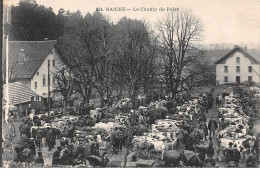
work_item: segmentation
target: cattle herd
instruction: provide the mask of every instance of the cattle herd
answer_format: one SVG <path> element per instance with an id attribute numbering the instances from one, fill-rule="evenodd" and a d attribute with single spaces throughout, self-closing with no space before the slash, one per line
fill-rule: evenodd
<path id="1" fill-rule="evenodd" d="M 207 93 L 202 93 L 195 97 L 188 95 L 180 95 L 174 98 L 166 97 L 147 103 L 144 96 L 134 99 L 123 99 L 109 107 L 90 110 L 85 114 L 57 116 L 50 118 L 45 118 L 34 114 L 23 120 L 19 127 L 19 134 L 15 133 L 14 123 L 10 118 L 7 124 L 11 127 L 5 134 L 3 160 L 10 167 L 26 167 L 40 166 L 65 167 L 69 166 L 76 167 L 257 167 L 259 159 L 259 137 L 254 130 L 254 123 L 258 121 L 260 104 L 254 88 L 247 89 L 246 87 L 234 86 L 232 92 L 220 94 L 213 98 L 214 90 Z M 217 110 L 217 115 L 210 115 L 213 109 Z M 51 154 L 48 159 L 45 154 Z"/>

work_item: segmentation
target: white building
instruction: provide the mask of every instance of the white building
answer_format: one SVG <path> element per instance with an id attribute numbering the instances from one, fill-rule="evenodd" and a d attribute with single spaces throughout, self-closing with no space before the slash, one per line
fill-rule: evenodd
<path id="1" fill-rule="evenodd" d="M 216 62 L 215 61 L 216 69 L 216 79 L 217 85 L 220 85 L 230 83 L 239 83 L 247 81 L 251 82 L 252 81 L 256 83 L 260 83 L 260 59 L 255 57 L 251 54 L 248 52 L 246 48 L 245 49 L 238 46 L 235 46 L 232 50 L 225 55 Z"/>
<path id="2" fill-rule="evenodd" d="M 29 88 L 38 95 L 47 98 L 48 96 L 48 82 L 50 83 L 50 87 L 51 97 L 55 95 L 52 93 L 56 90 L 57 86 L 54 74 L 56 73 L 58 68 L 59 69 L 66 66 L 58 54 L 57 50 L 55 48 L 56 40 L 48 40 L 44 41 L 9 41 L 9 73 L 11 82 L 16 82 L 20 83 Z M 48 80 L 48 62 L 50 62 L 50 80 Z"/>

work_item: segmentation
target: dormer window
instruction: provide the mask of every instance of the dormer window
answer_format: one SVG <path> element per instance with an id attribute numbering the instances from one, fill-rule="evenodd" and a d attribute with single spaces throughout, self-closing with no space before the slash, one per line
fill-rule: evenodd
<path id="1" fill-rule="evenodd" d="M 25 53 L 24 49 L 21 49 L 19 52 L 19 63 L 22 64 L 25 62 Z"/>

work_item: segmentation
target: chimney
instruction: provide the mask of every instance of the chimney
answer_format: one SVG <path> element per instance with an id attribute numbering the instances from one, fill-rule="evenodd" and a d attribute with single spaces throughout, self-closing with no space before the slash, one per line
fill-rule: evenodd
<path id="1" fill-rule="evenodd" d="M 247 45 L 245 45 L 245 49 L 247 52 Z"/>

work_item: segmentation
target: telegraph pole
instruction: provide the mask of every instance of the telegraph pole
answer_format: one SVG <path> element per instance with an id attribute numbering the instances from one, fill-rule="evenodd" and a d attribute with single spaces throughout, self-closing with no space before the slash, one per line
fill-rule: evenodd
<path id="1" fill-rule="evenodd" d="M 48 120 L 50 120 L 50 60 L 48 60 Z"/>
<path id="2" fill-rule="evenodd" d="M 11 23 L 11 4 L 9 0 L 3 0 L 5 1 L 0 1 L 0 11 L 4 13 L 0 13 L 0 18 L 3 25 L 3 30 L 1 27 L 0 32 L 0 36 L 4 35 L 3 36 L 0 49 L 1 49 L 0 54 L 1 57 L 2 55 L 2 44 L 5 51 L 5 58 L 6 72 L 5 79 L 6 83 L 5 98 L 6 102 L 5 115 L 2 114 L 2 116 L 5 116 L 5 120 L 3 121 L 7 121 L 9 109 L 9 96 L 8 94 L 9 88 L 8 84 L 9 80 L 9 75 L 8 68 L 9 70 L 8 63 L 8 58 L 9 50 L 8 46 L 9 42 L 9 37 L 8 37 L 10 29 Z M 2 130 L 3 126 L 2 127 L 3 118 L 1 118 L 0 127 L 1 127 L 0 136 L 0 167 L 4 166 L 3 165 L 2 160 L 2 152 L 3 144 L 2 140 L 3 134 Z M 1 86 L 3 86 L 2 80 L 4 79 L 2 77 L 1 79 Z M 3 95 L 0 96 L 3 98 Z M 2 104 L 1 102 L 1 106 L 2 108 Z M 2 69 L 1 72 L 2 74 Z"/>

